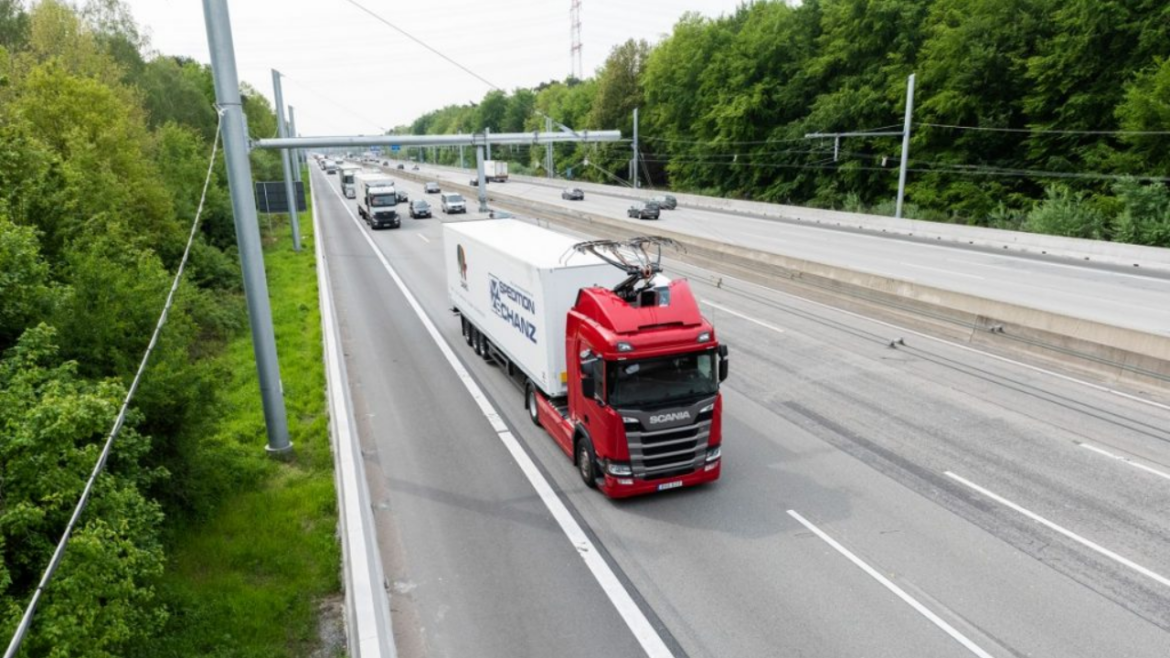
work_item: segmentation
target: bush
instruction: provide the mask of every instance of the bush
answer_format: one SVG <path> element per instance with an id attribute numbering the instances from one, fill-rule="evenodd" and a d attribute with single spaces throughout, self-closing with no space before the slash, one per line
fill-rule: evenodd
<path id="1" fill-rule="evenodd" d="M 1028 214 L 1022 226 L 1023 230 L 1030 232 L 1051 235 L 1099 240 L 1108 238 L 1107 223 L 1105 215 L 1088 201 L 1085 193 L 1074 191 L 1065 185 L 1054 185 L 1047 188 L 1045 199 L 1038 203 Z"/>
<path id="2" fill-rule="evenodd" d="M 1112 227 L 1115 241 L 1149 246 L 1170 247 L 1170 192 L 1164 184 L 1144 185 L 1132 180 L 1119 182 L 1113 189 L 1122 204 L 1122 211 L 1113 219 Z"/>

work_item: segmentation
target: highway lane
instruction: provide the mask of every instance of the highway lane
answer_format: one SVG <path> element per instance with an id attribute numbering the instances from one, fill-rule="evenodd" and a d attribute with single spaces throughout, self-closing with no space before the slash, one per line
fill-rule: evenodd
<path id="1" fill-rule="evenodd" d="M 843 231 L 808 223 L 793 223 L 683 207 L 673 211 L 663 211 L 661 223 L 670 229 L 744 246 L 975 295 L 1067 315 L 1163 335 L 1170 335 L 1170 279 L 1162 273 L 1122 272 L 1089 264 L 1080 265 L 1064 260 L 989 253 L 984 249 L 969 249 L 956 245 L 929 244 L 869 234 Z M 493 194 L 506 195 L 599 214 L 636 223 L 624 214 L 632 202 L 626 198 L 588 193 L 584 201 L 561 200 L 562 184 L 551 181 L 547 184 L 516 182 L 490 185 Z M 470 173 L 455 169 L 422 165 L 418 174 L 433 176 L 437 180 L 468 184 Z"/>
<path id="2" fill-rule="evenodd" d="M 577 555 L 525 480 L 520 478 L 489 422 L 472 412 L 476 406 L 436 349 L 425 349 L 429 338 L 341 205 L 341 199 L 324 189 L 325 174 L 314 170 L 314 189 L 341 327 L 355 409 L 387 577 L 391 580 L 392 615 L 402 656 L 501 656 L 548 655 L 551 646 L 557 655 L 589 656 L 599 649 L 613 655 L 637 655 L 638 646 Z M 404 230 L 394 232 L 394 238 L 414 238 L 409 217 Z M 415 257 L 395 258 L 396 266 L 409 270 Z M 573 598 L 548 599 L 547 592 L 574 592 Z M 604 637 L 593 637 L 594 626 L 610 629 Z"/>
<path id="3" fill-rule="evenodd" d="M 1170 589 L 1148 576 L 970 488 L 953 474 L 1157 575 L 1170 574 L 1170 559 L 1165 553 L 1170 482 L 1155 473 L 1170 473 L 1168 410 L 1126 399 L 744 283 L 728 282 L 720 289 L 707 285 L 712 273 L 673 264 L 692 278 L 720 332 L 733 346 L 733 375 L 725 390 L 727 451 L 724 481 L 704 489 L 613 504 L 583 487 L 563 454 L 524 418 L 520 394 L 498 372 L 462 351 L 464 361 L 531 453 L 687 654 L 694 656 L 761 655 L 971 655 L 973 651 L 788 514 L 793 509 L 987 655 L 1162 655 L 1169 636 Z M 407 222 L 404 230 L 378 232 L 374 238 L 453 345 L 459 342 L 458 324 L 446 313 L 439 221 Z M 455 412 L 407 398 L 404 402 L 361 387 L 354 394 L 366 404 L 404 417 Z M 381 372 L 395 369 L 394 341 L 355 342 L 349 357 Z M 542 601 L 572 602 L 561 586 L 525 581 Z M 506 560 L 480 566 L 508 582 L 525 566 Z M 446 474 L 423 468 L 413 476 L 439 492 L 450 486 Z M 414 386 L 441 397 L 444 388 L 429 382 L 436 373 L 423 369 Z M 429 553 L 408 553 L 407 569 L 426 569 Z M 379 296 L 365 305 L 385 304 L 396 319 L 409 312 Z M 425 627 L 436 609 L 421 605 L 419 624 Z M 906 338 L 906 347 L 893 351 L 885 345 L 898 335 Z M 503 466 L 483 476 L 510 477 Z M 1113 459 L 1083 445 L 1133 461 Z M 454 588 L 438 597 L 462 595 Z"/>

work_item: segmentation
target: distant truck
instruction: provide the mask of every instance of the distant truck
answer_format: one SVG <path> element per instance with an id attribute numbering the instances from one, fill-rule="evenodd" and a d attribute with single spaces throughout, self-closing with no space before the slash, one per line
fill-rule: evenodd
<path id="1" fill-rule="evenodd" d="M 356 198 L 356 191 L 355 176 L 362 168 L 352 164 L 342 164 L 339 168 L 339 176 L 343 194 L 347 198 L 353 199 Z"/>
<path id="2" fill-rule="evenodd" d="M 623 497 L 712 482 L 721 476 L 721 383 L 728 375 L 728 352 L 702 314 L 686 280 L 670 280 L 660 273 L 662 238 L 580 243 L 574 238 L 516 220 L 485 220 L 444 224 L 443 231 L 449 302 L 460 316 L 463 336 L 479 357 L 493 361 L 523 389 L 530 421 L 543 427 L 575 464 L 583 482 L 610 497 Z M 657 259 L 649 253 L 657 247 Z"/>
<path id="3" fill-rule="evenodd" d="M 489 182 L 496 182 L 503 183 L 508 181 L 508 165 L 507 161 L 484 160 L 484 165 L 485 179 Z"/>
<path id="4" fill-rule="evenodd" d="M 377 229 L 386 227 L 397 228 L 401 227 L 401 219 L 396 209 L 397 202 L 397 194 L 393 179 L 383 173 L 363 172 L 355 173 L 355 185 L 358 197 L 358 208 L 360 216 L 373 228 Z"/>

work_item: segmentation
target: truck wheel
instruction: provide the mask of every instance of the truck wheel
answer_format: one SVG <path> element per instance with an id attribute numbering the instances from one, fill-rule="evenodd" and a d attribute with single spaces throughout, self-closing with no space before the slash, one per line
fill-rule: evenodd
<path id="1" fill-rule="evenodd" d="M 586 436 L 582 436 L 577 440 L 576 450 L 578 471 L 584 483 L 591 488 L 597 488 L 597 478 L 599 470 L 597 466 L 596 456 L 590 439 Z"/>
<path id="2" fill-rule="evenodd" d="M 486 361 L 492 361 L 491 354 L 490 343 L 489 339 L 485 336 L 481 334 L 481 352 L 480 356 Z"/>
<path id="3" fill-rule="evenodd" d="M 468 346 L 471 346 L 472 342 L 471 331 L 470 323 L 465 318 L 461 318 L 462 330 L 463 336 Z"/>
<path id="4" fill-rule="evenodd" d="M 481 354 L 480 338 L 481 336 L 475 325 L 470 325 L 471 339 L 471 344 L 473 351 L 477 356 Z"/>
<path id="5" fill-rule="evenodd" d="M 526 384 L 526 407 L 528 411 L 530 419 L 535 426 L 540 426 L 540 423 L 538 414 L 537 397 L 535 388 L 531 382 Z"/>

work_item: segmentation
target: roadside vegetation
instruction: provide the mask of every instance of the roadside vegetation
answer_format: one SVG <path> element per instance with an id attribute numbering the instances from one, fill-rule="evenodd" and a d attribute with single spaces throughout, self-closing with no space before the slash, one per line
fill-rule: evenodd
<path id="1" fill-rule="evenodd" d="M 93 0 L 79 7 L 56 0 L 0 0 L 0 638 L 11 635 L 85 484 L 158 317 L 195 213 L 217 125 L 210 71 L 200 63 L 150 53 L 127 9 L 117 0 Z M 219 157 L 184 283 L 114 452 L 35 619 L 21 656 L 304 656 L 314 648 L 319 603 L 339 590 L 335 502 L 326 427 L 313 251 L 292 254 L 285 223 L 275 220 L 265 238 L 283 380 L 296 456 L 289 462 L 273 462 L 264 455 L 265 436 L 223 162 Z M 252 135 L 271 135 L 276 121 L 265 98 L 245 87 L 245 110 Z M 255 152 L 252 165 L 257 179 L 278 180 L 280 159 L 273 153 Z"/>
<path id="2" fill-rule="evenodd" d="M 900 137 L 844 138 L 835 161 L 832 139 L 805 139 L 808 132 L 901 131 L 908 75 L 918 74 L 905 215 L 915 218 L 1170 247 L 1170 13 L 1164 0 L 802 0 L 755 0 L 716 20 L 685 13 L 660 43 L 629 41 L 615 48 L 603 66 L 589 79 L 546 82 L 533 88 L 488 92 L 479 103 L 438 109 L 395 131 L 404 133 L 505 132 L 543 130 L 544 120 L 534 108 L 575 129 L 618 129 L 631 136 L 633 108 L 639 107 L 643 179 L 678 191 L 893 215 L 901 147 Z M 556 146 L 557 174 L 608 183 L 629 178 L 629 144 Z M 495 154 L 541 172 L 544 149 L 498 148 Z M 457 164 L 457 152 L 439 153 L 445 164 Z"/>

